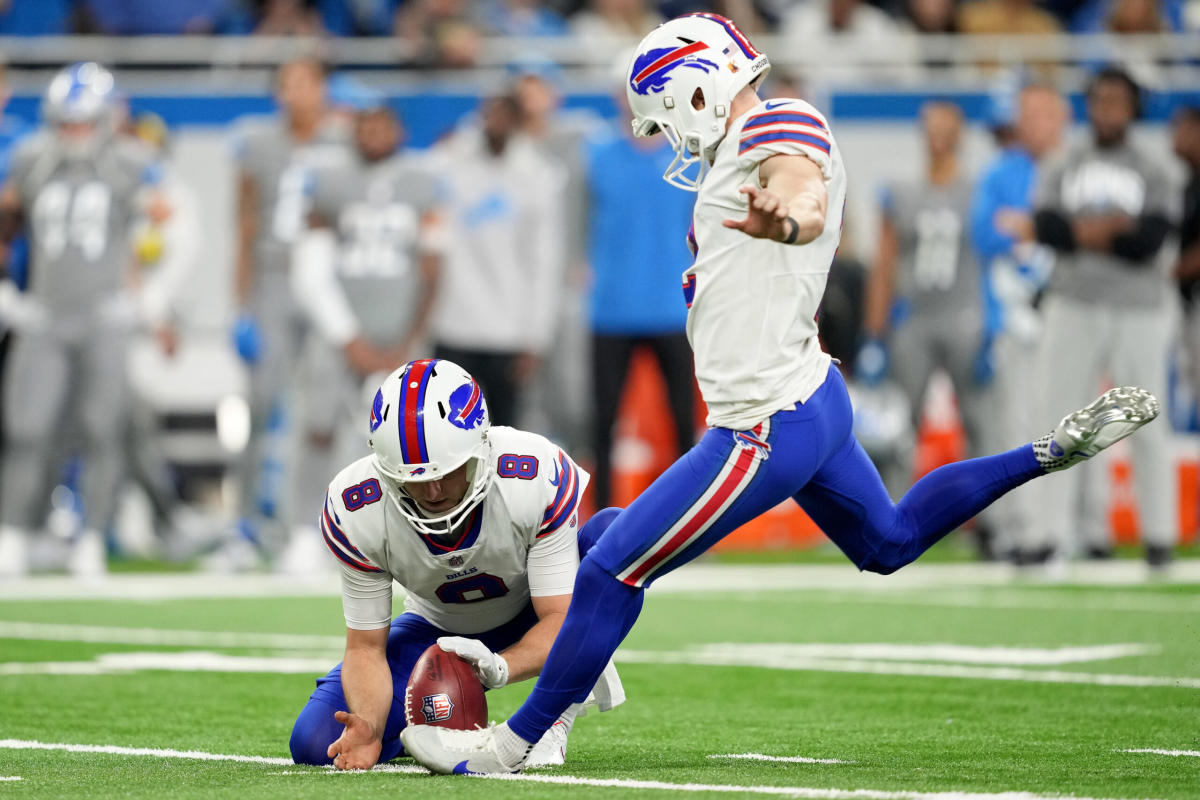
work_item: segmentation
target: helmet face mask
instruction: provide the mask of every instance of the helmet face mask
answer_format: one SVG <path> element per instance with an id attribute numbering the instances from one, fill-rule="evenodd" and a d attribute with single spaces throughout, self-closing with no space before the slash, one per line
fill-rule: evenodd
<path id="1" fill-rule="evenodd" d="M 737 93 L 766 74 L 770 67 L 767 57 L 757 51 L 731 21 L 714 14 L 690 14 L 666 22 L 647 35 L 636 49 L 627 70 L 626 94 L 633 114 L 634 136 L 649 136 L 661 130 L 677 155 L 662 177 L 670 184 L 696 192 L 711 164 L 716 148 L 724 137 L 728 125 L 730 106 Z"/>
<path id="2" fill-rule="evenodd" d="M 397 510 L 420 532 L 431 535 L 449 534 L 466 521 L 473 510 L 482 502 L 491 483 L 490 450 L 487 433 L 491 423 L 480 387 L 464 369 L 446 360 L 424 359 L 408 363 L 387 377 L 377 392 L 372 405 L 369 440 L 376 468 Z M 466 488 L 462 499 L 445 512 L 432 512 L 422 508 L 410 486 L 454 477 L 453 472 L 466 465 Z"/>

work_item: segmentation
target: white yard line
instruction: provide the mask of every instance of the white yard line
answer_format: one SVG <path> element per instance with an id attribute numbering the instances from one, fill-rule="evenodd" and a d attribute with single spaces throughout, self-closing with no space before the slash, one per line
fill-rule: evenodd
<path id="1" fill-rule="evenodd" d="M 1070 613 L 1083 612 L 1167 613 L 1174 614 L 1200 611 L 1200 596 L 1124 591 L 1097 588 L 1078 591 L 1059 591 L 1055 589 L 1006 587 L 985 588 L 976 590 L 955 588 L 933 590 L 919 589 L 890 592 L 885 597 L 877 592 L 853 592 L 799 587 L 789 596 L 779 592 L 724 592 L 719 600 L 743 603 L 783 603 L 801 605 L 878 604 L 934 607 L 1000 609 L 1031 609 Z"/>
<path id="2" fill-rule="evenodd" d="M 519 774 L 511 775 L 481 776 L 480 779 L 503 780 L 572 786 L 587 786 L 605 788 L 658 790 L 693 793 L 757 794 L 815 800 L 1102 800 L 1068 795 L 1043 795 L 1024 791 L 990 792 L 929 792 L 770 786 L 749 786 L 718 784 L 673 783 L 661 781 L 643 781 L 623 779 L 594 779 L 560 775 Z M 2 739 L 0 749 L 43 750 L 210 761 L 218 761 L 293 766 L 291 760 L 284 758 L 174 750 L 170 749 L 52 743 L 29 740 Z M 278 775 L 358 775 L 367 773 L 293 769 L 269 774 Z M 371 771 L 410 773 L 427 772 L 418 766 L 388 764 Z"/>
<path id="3" fill-rule="evenodd" d="M 778 662 L 794 659 L 858 659 L 911 662 L 936 662 L 1014 666 L 1053 666 L 1158 654 L 1162 648 L 1155 644 L 1128 643 L 1042 648 L 1006 646 L 981 646 L 946 643 L 800 643 L 784 642 L 770 643 L 739 642 L 735 643 L 713 643 L 691 646 L 689 650 L 719 657 L 727 655 L 745 664 L 760 659 Z"/>
<path id="4" fill-rule="evenodd" d="M 1178 750 L 1160 749 L 1141 748 L 1137 749 L 1126 749 L 1121 752 L 1140 754 L 1152 754 L 1176 757 L 1184 756 L 1185 757 L 1196 757 L 1200 758 L 1200 751 L 1188 750 Z"/>
<path id="5" fill-rule="evenodd" d="M 7 782 L 20 781 L 24 779 L 20 776 L 0 776 L 0 782 Z"/>
<path id="6" fill-rule="evenodd" d="M 145 756 L 161 758 L 213 761 L 230 761 L 235 762 L 295 766 L 291 758 L 238 755 L 234 754 L 217 754 L 200 751 L 182 751 L 170 749 L 125 747 L 112 745 L 101 745 L 50 743 L 33 740 L 0 739 L 0 749 L 23 750 L 42 750 L 134 756 Z"/>
<path id="7" fill-rule="evenodd" d="M 731 760 L 746 760 L 785 763 L 828 764 L 851 764 L 856 762 L 838 759 L 806 757 L 800 756 L 773 756 L 756 753 L 743 753 L 741 754 L 713 754 L 706 756 L 710 759 Z"/>
<path id="8" fill-rule="evenodd" d="M 179 630 L 166 629 L 0 621 L 0 638 L 47 641 L 61 641 L 115 644 L 138 644 L 164 646 L 254 648 L 340 651 L 346 642 L 343 636 L 296 634 Z"/>
<path id="9" fill-rule="evenodd" d="M 220 653 L 186 651 L 180 652 L 114 653 L 101 654 L 91 661 L 61 662 L 0 662 L 0 675 L 96 675 L 155 670 L 159 671 L 192 672 L 295 674 L 319 675 L 328 672 L 339 660 L 337 655 L 313 657 L 309 656 L 233 656 Z"/>
<path id="10" fill-rule="evenodd" d="M 1063 683 L 1136 687 L 1168 687 L 1194 689 L 1200 688 L 1200 678 L 1073 672 L 1053 670 L 1030 670 L 1011 667 L 985 667 L 949 664 L 931 664 L 853 659 L 786 658 L 741 657 L 738 653 L 666 652 L 619 650 L 614 659 L 621 663 L 681 664 L 718 666 L 745 666 L 785 670 L 833 672 L 1034 682 L 1043 683 Z"/>

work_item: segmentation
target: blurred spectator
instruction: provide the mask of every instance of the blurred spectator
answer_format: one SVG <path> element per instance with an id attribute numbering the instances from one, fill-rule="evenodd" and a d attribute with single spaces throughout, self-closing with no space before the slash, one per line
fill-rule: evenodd
<path id="1" fill-rule="evenodd" d="M 1038 168 L 1059 146 L 1070 114 L 1064 99 L 1048 85 L 1032 84 L 1021 89 L 1016 100 L 1016 116 L 1012 126 L 1016 141 L 986 168 L 976 188 L 971 210 L 971 238 L 980 258 L 995 302 L 989 310 L 989 322 L 995 338 L 994 353 L 995 376 L 992 392 L 992 422 L 987 426 L 992 442 L 988 449 L 998 450 L 1038 434 L 1036 426 L 1044 423 L 1027 397 L 1031 364 L 1035 364 L 1042 325 L 1035 305 L 1053 266 L 1054 252 L 1032 240 L 1032 208 Z M 1028 506 L 1033 494 L 1022 488 L 1002 498 L 994 507 L 994 552 L 1033 561 L 1037 542 L 1030 546 L 1025 539 L 1036 510 Z"/>
<path id="2" fill-rule="evenodd" d="M 980 269 L 967 237 L 966 215 L 973 186 L 959 158 L 963 123 L 962 111 L 951 103 L 931 102 L 921 110 L 927 157 L 924 176 L 890 184 L 882 193 L 878 256 L 867 289 L 866 333 L 868 340 L 856 363 L 859 377 L 869 385 L 881 380 L 890 354 L 891 372 L 908 396 L 914 430 L 919 429 L 925 406 L 923 400 L 934 370 L 943 369 L 952 381 L 967 438 L 968 452 L 973 456 L 986 451 L 986 388 L 991 379 L 990 342 L 985 325 Z"/>
<path id="3" fill-rule="evenodd" d="M 892 37 L 898 30 L 897 22 L 880 8 L 858 0 L 814 0 L 794 5 L 783 15 L 780 33 L 795 42 L 801 42 L 825 35 L 836 35 L 866 42 L 875 39 L 875 46 L 879 46 L 878 37 Z M 848 38 L 840 38 L 841 43 Z"/>
<path id="4" fill-rule="evenodd" d="M 168 3 L 157 0 L 82 0 L 83 26 L 86 30 L 108 35 L 162 35 L 207 34 L 218 31 L 231 6 L 231 0 L 174 0 Z"/>
<path id="5" fill-rule="evenodd" d="M 203 234 L 198 198 L 170 160 L 170 134 L 163 120 L 155 114 L 143 114 L 131 120 L 125 133 L 152 151 L 159 163 L 158 199 L 146 205 L 134 227 L 133 246 L 142 319 L 148 335 L 153 337 L 165 357 L 173 359 L 179 346 L 181 318 L 186 310 L 188 284 L 199 266 Z M 135 390 L 130 399 L 130 420 L 125 439 L 129 477 L 144 490 L 153 511 L 155 527 L 169 557 L 176 559 L 188 558 L 203 543 L 200 517 L 185 505 L 171 468 L 159 440 L 155 412 Z"/>
<path id="6" fill-rule="evenodd" d="M 63 35 L 72 32 L 75 0 L 0 0 L 0 35 L 36 36 L 47 35 Z"/>
<path id="7" fill-rule="evenodd" d="M 826 69 L 836 68 L 837 77 L 844 80 L 878 73 L 868 72 L 858 65 L 859 59 L 847 58 L 845 53 L 873 53 L 883 51 L 900 55 L 912 51 L 913 46 L 908 37 L 902 35 L 899 23 L 879 8 L 859 0 L 810 0 L 792 6 L 782 16 L 779 33 L 796 46 L 802 46 L 819 52 L 823 50 L 830 53 L 830 62 Z M 916 61 L 918 53 L 912 52 L 912 59 Z"/>
<path id="8" fill-rule="evenodd" d="M 587 150 L 587 176 L 590 204 L 588 252 L 593 278 L 591 297 L 595 469 L 592 480 L 598 509 L 611 505 L 613 429 L 632 355 L 639 346 L 651 349 L 665 378 L 678 452 L 682 454 L 694 444 L 694 401 L 693 360 L 685 331 L 687 309 L 680 287 L 681 274 L 693 260 L 684 242 L 695 243 L 690 231 L 694 194 L 679 191 L 661 179 L 675 156 L 665 137 L 634 138 L 627 121 L 631 117 L 621 92 L 617 101 L 622 110 L 612 129 L 594 138 Z"/>
<path id="9" fill-rule="evenodd" d="M 1107 27 L 1111 32 L 1123 34 L 1138 33 L 1159 33 L 1166 29 L 1159 7 L 1158 0 L 1115 0 L 1110 7 Z"/>
<path id="10" fill-rule="evenodd" d="M 273 36 L 316 36 L 323 32 L 315 0 L 256 0 L 258 21 L 254 34 Z"/>
<path id="11" fill-rule="evenodd" d="M 958 21 L 956 15 L 956 5 L 954 0 L 908 0 L 904 5 L 904 9 L 907 21 L 913 31 L 924 34 L 942 34 L 958 32 Z"/>
<path id="12" fill-rule="evenodd" d="M 479 32 L 471 17 L 472 8 L 467 0 L 407 0 L 400 8 L 396 17 L 396 36 L 403 42 L 414 61 L 422 65 L 450 67 L 469 67 L 474 65 L 481 45 Z"/>
<path id="13" fill-rule="evenodd" d="M 1037 386 L 1047 387 L 1040 418 L 1048 418 L 1093 396 L 1102 381 L 1143 387 L 1161 398 L 1167 398 L 1167 367 L 1175 335 L 1175 308 L 1166 273 L 1158 268 L 1160 251 L 1170 229 L 1174 203 L 1165 163 L 1129 141 L 1129 130 L 1140 110 L 1140 89 L 1125 71 L 1108 67 L 1094 76 L 1086 91 L 1090 134 L 1039 171 L 1035 221 L 1036 239 L 1057 251 L 1057 261 L 1042 311 L 1045 327 Z M 1169 424 L 1148 425 L 1142 435 L 1131 440 L 1136 493 L 1147 560 L 1155 568 L 1167 564 L 1177 535 L 1175 477 L 1171 456 Z M 1107 465 L 1103 458 L 1044 483 L 1037 491 L 1041 540 L 1062 554 L 1069 552 L 1077 535 L 1086 538 L 1082 546 L 1100 555 L 1111 548 L 1107 531 L 1080 531 L 1074 509 L 1082 481 Z"/>
<path id="14" fill-rule="evenodd" d="M 312 179 L 310 227 L 296 244 L 291 285 L 314 333 L 305 344 L 300 383 L 295 488 L 289 510 L 290 539 L 281 564 L 283 571 L 298 574 L 316 572 L 331 564 L 316 526 L 327 485 L 339 466 L 368 453 L 364 421 L 370 417 L 373 391 L 391 370 L 427 353 L 427 329 L 446 241 L 436 182 L 427 168 L 397 150 L 404 134 L 398 117 L 378 99 L 358 112 L 355 121 L 355 155 L 350 164 L 315 171 Z"/>
<path id="15" fill-rule="evenodd" d="M 550 345 L 558 308 L 564 258 L 562 193 L 564 181 L 562 169 L 549 160 L 519 129 L 521 122 L 520 106 L 511 94 L 487 99 L 482 106 L 479 124 L 466 126 L 435 148 L 435 163 L 446 190 L 445 202 L 449 219 L 447 251 L 443 282 L 435 308 L 432 326 L 437 356 L 456 362 L 475 377 L 486 394 L 494 423 L 509 426 L 515 422 L 517 391 L 530 382 Z"/>
<path id="16" fill-rule="evenodd" d="M 1184 162 L 1188 170 L 1188 178 L 1183 197 L 1183 210 L 1179 233 L 1180 254 L 1174 272 L 1184 299 L 1189 371 L 1195 398 L 1200 398 L 1200 106 L 1190 106 L 1179 110 L 1174 119 L 1173 142 L 1175 152 Z"/>
<path id="17" fill-rule="evenodd" d="M 250 439 L 239 463 L 241 536 L 236 536 L 212 566 L 221 569 L 247 566 L 258 557 L 248 543 L 256 540 L 262 523 L 278 515 L 279 491 L 265 480 L 268 432 L 273 420 L 279 420 L 284 397 L 298 352 L 304 326 L 288 285 L 292 245 L 304 227 L 308 212 L 306 191 L 313 168 L 341 164 L 349 153 L 348 130 L 327 111 L 324 65 L 312 58 L 301 58 L 282 65 L 276 77 L 276 100 L 281 112 L 275 116 L 244 121 L 235 135 L 235 156 L 238 172 L 237 234 L 238 244 L 234 291 L 235 311 L 234 346 L 249 370 Z"/>
<path id="18" fill-rule="evenodd" d="M 405 0 L 318 0 L 318 7 L 324 29 L 337 36 L 388 36 L 394 33 L 400 8 L 405 4 Z"/>
<path id="19" fill-rule="evenodd" d="M 0 61 L 0 185 L 7 180 L 12 154 L 18 142 L 31 131 L 29 126 L 18 117 L 3 113 L 12 94 L 7 83 L 5 65 Z M 9 279 L 17 289 L 23 289 L 26 267 L 27 250 L 25 237 L 9 231 L 7 235 L 0 236 L 0 280 Z M 0 386 L 3 385 L 4 367 L 10 339 L 6 326 L 0 325 Z M 3 420 L 4 406 L 3 392 L 0 392 L 0 420 Z M 0 425 L 0 450 L 4 444 L 3 429 Z"/>
<path id="20" fill-rule="evenodd" d="M 480 18 L 489 32 L 494 35 L 517 37 L 561 36 L 567 32 L 566 22 L 559 14 L 540 0 L 482 0 L 479 5 Z"/>
<path id="21" fill-rule="evenodd" d="M 611 37 L 621 37 L 638 39 L 665 20 L 659 13 L 644 0 L 590 0 L 585 8 L 572 16 L 570 22 L 571 31 L 574 35 L 588 39 L 601 39 Z"/>
<path id="22" fill-rule="evenodd" d="M 1047 34 L 1058 33 L 1061 29 L 1059 22 L 1052 14 L 1036 6 L 1033 0 L 971 0 L 960 7 L 958 13 L 958 28 L 964 34 Z"/>
<path id="23" fill-rule="evenodd" d="M 562 198 L 566 263 L 551 347 L 524 411 L 530 416 L 521 426 L 546 433 L 573 452 L 590 450 L 591 434 L 588 424 L 590 407 L 590 351 L 586 309 L 588 275 L 586 249 L 587 221 L 587 193 L 584 159 L 585 141 L 603 122 L 591 111 L 562 109 L 561 74 L 556 64 L 544 59 L 529 58 L 509 68 L 517 76 L 512 88 L 522 113 L 521 131 L 564 169 L 565 181 Z"/>

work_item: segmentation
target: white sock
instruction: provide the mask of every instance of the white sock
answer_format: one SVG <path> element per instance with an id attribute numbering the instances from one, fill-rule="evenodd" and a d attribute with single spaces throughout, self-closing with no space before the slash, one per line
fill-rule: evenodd
<path id="1" fill-rule="evenodd" d="M 563 724 L 568 735 L 575 720 L 584 710 L 584 704 L 578 703 L 574 703 L 566 709 L 557 721 Z"/>
<path id="2" fill-rule="evenodd" d="M 523 739 L 510 729 L 506 722 L 494 728 L 495 741 L 497 753 L 501 761 L 507 766 L 514 768 L 522 765 L 535 744 Z"/>

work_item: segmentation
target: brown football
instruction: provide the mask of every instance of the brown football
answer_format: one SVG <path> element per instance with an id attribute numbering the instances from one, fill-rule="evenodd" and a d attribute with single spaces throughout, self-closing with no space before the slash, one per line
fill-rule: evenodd
<path id="1" fill-rule="evenodd" d="M 455 654 L 446 652 L 435 643 L 423 653 L 414 667 L 405 691 L 404 705 L 406 721 L 409 725 L 424 724 L 466 730 L 487 726 L 487 706 L 483 687 L 469 664 Z"/>

